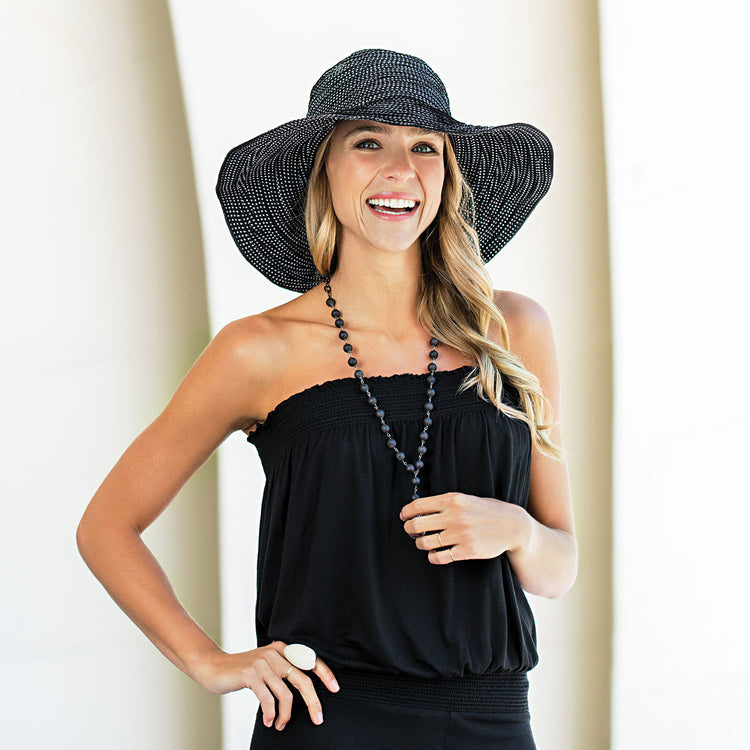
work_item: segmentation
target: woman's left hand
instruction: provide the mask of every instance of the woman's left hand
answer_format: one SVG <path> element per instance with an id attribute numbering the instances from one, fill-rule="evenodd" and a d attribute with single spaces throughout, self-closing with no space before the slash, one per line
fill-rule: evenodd
<path id="1" fill-rule="evenodd" d="M 530 517 L 521 506 L 491 498 L 484 498 L 457 492 L 449 492 L 444 494 L 421 498 L 404 506 L 400 515 L 406 533 L 415 538 L 417 548 L 428 551 L 428 561 L 434 564 L 446 564 L 463 560 L 494 558 L 506 552 L 512 552 L 523 547 L 530 533 Z"/>

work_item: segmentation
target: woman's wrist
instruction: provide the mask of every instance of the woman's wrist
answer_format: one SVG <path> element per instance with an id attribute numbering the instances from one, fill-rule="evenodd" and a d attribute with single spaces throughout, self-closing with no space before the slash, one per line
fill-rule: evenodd
<path id="1" fill-rule="evenodd" d="M 214 641 L 202 648 L 196 649 L 189 654 L 183 657 L 183 663 L 181 667 L 184 672 L 204 688 L 209 690 L 215 674 L 220 670 L 221 662 L 227 655 Z"/>
<path id="2" fill-rule="evenodd" d="M 508 550 L 508 554 L 512 556 L 527 555 L 532 545 L 533 541 L 535 520 L 522 506 L 513 504 L 512 507 L 515 514 L 514 521 L 514 527 L 512 535 L 513 542 Z"/>

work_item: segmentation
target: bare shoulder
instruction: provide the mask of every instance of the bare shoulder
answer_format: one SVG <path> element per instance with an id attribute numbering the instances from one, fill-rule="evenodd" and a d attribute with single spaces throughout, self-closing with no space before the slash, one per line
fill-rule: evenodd
<path id="1" fill-rule="evenodd" d="M 530 297 L 516 292 L 504 290 L 494 290 L 494 302 L 509 325 L 519 328 L 550 325 L 548 314 L 541 304 Z"/>
<path id="2" fill-rule="evenodd" d="M 552 326 L 549 316 L 543 306 L 533 299 L 525 295 L 511 291 L 494 290 L 494 301 L 505 320 L 508 330 L 511 351 L 519 355 L 525 362 L 551 350 L 554 354 L 554 344 Z"/>
<path id="3" fill-rule="evenodd" d="M 221 373 L 220 378 L 230 394 L 234 394 L 242 404 L 245 417 L 240 428 L 246 431 L 257 422 L 263 422 L 269 411 L 291 394 L 303 389 L 320 379 L 315 370 L 315 363 L 319 360 L 320 342 L 330 340 L 330 323 L 320 316 L 320 306 L 311 301 L 311 294 L 307 293 L 275 308 L 231 322 L 220 330 L 204 354 L 210 371 Z"/>
<path id="4" fill-rule="evenodd" d="M 298 342 L 303 337 L 300 328 L 305 324 L 295 320 L 278 307 L 227 324 L 218 332 L 204 354 L 208 367 L 225 381 L 225 385 L 246 395 L 249 415 L 253 420 L 262 419 L 268 410 L 263 397 L 279 379 L 283 379 L 287 368 L 294 359 L 292 355 Z"/>
<path id="5" fill-rule="evenodd" d="M 508 331 L 510 351 L 521 359 L 525 367 L 539 379 L 543 392 L 557 409 L 559 405 L 560 380 L 558 359 L 551 321 L 545 309 L 537 302 L 531 298 L 516 292 L 495 290 L 494 295 L 495 303 L 506 321 Z"/>
<path id="6" fill-rule="evenodd" d="M 243 378 L 251 377 L 264 370 L 276 360 L 284 343 L 283 326 L 275 317 L 267 312 L 263 312 L 227 323 L 216 335 L 205 352 L 221 367 L 227 367 Z"/>
<path id="7" fill-rule="evenodd" d="M 210 346 L 218 360 L 224 361 L 238 373 L 253 380 L 267 376 L 272 380 L 278 366 L 288 360 L 287 356 L 294 348 L 297 341 L 305 336 L 303 331 L 311 322 L 307 317 L 307 306 L 302 296 L 277 307 L 230 322 L 218 332 Z"/>
<path id="8" fill-rule="evenodd" d="M 272 326 L 261 316 L 248 317 L 230 323 L 222 328 L 211 341 L 186 375 L 165 411 L 166 415 L 186 419 L 199 419 L 202 430 L 211 427 L 221 439 L 230 432 L 253 422 L 256 417 L 255 395 L 257 391 L 256 373 L 262 371 L 271 356 L 269 342 L 273 341 Z"/>

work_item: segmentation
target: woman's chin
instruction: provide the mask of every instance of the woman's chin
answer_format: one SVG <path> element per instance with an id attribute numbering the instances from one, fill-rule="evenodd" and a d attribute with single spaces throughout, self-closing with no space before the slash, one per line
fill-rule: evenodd
<path id="1" fill-rule="evenodd" d="M 408 254 L 411 251 L 419 252 L 420 246 L 419 238 L 414 239 L 413 237 L 402 241 L 393 240 L 372 244 L 373 249 L 379 252 L 384 253 L 398 255 Z"/>
<path id="2" fill-rule="evenodd" d="M 420 233 L 415 232 L 413 228 L 409 231 L 392 231 L 389 226 L 389 231 L 373 233 L 364 238 L 367 243 L 376 250 L 384 252 L 401 253 L 414 249 L 419 249 L 420 245 Z"/>

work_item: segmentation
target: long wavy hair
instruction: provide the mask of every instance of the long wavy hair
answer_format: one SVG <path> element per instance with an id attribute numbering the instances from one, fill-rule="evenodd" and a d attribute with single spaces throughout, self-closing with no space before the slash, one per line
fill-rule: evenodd
<path id="1" fill-rule="evenodd" d="M 490 402 L 506 415 L 523 421 L 528 425 L 533 443 L 542 453 L 557 459 L 562 458 L 562 451 L 550 438 L 549 431 L 554 425 L 545 421 L 548 404 L 537 377 L 526 369 L 519 357 L 509 350 L 509 335 L 504 317 L 495 304 L 491 280 L 481 258 L 478 237 L 474 227 L 474 207 L 472 193 L 462 174 L 449 138 L 444 136 L 445 176 L 440 207 L 434 220 L 421 239 L 423 272 L 419 281 L 417 313 L 420 324 L 444 343 L 454 348 L 475 364 L 475 369 L 461 382 L 460 391 L 476 386 L 479 397 Z M 322 276 L 332 274 L 336 267 L 336 247 L 338 223 L 334 210 L 325 162 L 333 130 L 323 141 L 317 151 L 308 184 L 305 214 L 308 241 L 315 265 Z M 502 402 L 503 379 L 515 388 L 520 396 L 520 409 Z M 501 342 L 496 343 L 486 336 L 492 321 L 499 327 Z"/>

